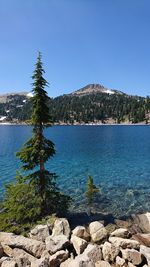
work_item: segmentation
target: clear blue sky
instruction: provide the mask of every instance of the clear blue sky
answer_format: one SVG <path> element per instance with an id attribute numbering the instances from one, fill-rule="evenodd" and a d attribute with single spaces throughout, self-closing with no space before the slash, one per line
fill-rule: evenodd
<path id="1" fill-rule="evenodd" d="M 78 89 L 90 83 L 99 83 L 111 88 L 122 90 L 127 93 L 142 95 L 150 95 L 150 0 L 0 0 L 0 93 L 16 91 L 31 91 L 31 78 L 38 51 L 42 52 L 46 78 L 49 82 L 50 86 L 47 90 L 50 96 L 54 96 L 73 91 L 74 89 Z"/>

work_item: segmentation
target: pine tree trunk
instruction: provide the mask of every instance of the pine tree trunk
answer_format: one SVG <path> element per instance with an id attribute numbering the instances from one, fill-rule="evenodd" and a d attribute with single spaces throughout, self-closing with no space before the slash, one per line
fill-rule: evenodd
<path id="1" fill-rule="evenodd" d="M 43 202 L 43 206 L 44 205 L 45 199 L 44 200 L 45 186 L 45 181 L 44 177 L 45 179 L 44 174 L 45 169 L 43 157 L 41 154 L 40 159 L 40 179 L 39 183 L 40 181 L 39 187 L 40 185 L 40 190 L 41 198 Z M 39 132 L 40 148 L 41 151 L 42 149 L 43 133 L 42 125 L 40 125 Z"/>

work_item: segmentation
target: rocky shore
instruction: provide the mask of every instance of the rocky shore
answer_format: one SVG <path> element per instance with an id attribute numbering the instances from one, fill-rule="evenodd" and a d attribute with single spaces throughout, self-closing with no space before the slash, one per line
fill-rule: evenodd
<path id="1" fill-rule="evenodd" d="M 55 220 L 54 224 L 37 225 L 34 229 L 31 230 L 27 237 L 16 235 L 12 233 L 0 232 L 0 266 L 3 267 L 70 267 L 108 267 L 113 266 L 119 267 L 150 266 L 150 213 L 144 213 L 146 214 L 135 215 L 128 221 L 116 220 L 116 224 L 111 224 L 105 225 L 105 222 L 98 221 L 94 221 L 85 226 L 78 226 L 71 230 L 68 220 L 64 218 L 60 218 Z"/>

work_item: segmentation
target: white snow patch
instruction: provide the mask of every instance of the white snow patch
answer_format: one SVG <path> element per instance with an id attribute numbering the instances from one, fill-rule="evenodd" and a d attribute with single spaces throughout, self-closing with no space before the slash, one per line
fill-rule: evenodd
<path id="1" fill-rule="evenodd" d="M 8 117 L 4 116 L 1 116 L 0 119 L 0 121 L 2 121 L 6 119 Z"/>
<path id="2" fill-rule="evenodd" d="M 33 93 L 31 92 L 30 91 L 27 95 L 27 97 L 33 97 Z"/>
<path id="3" fill-rule="evenodd" d="M 27 100 L 23 100 L 23 103 L 27 102 L 25 101 Z"/>
<path id="4" fill-rule="evenodd" d="M 109 94 L 115 94 L 115 92 L 111 90 L 107 89 L 108 90 L 104 90 L 103 92 Z"/>

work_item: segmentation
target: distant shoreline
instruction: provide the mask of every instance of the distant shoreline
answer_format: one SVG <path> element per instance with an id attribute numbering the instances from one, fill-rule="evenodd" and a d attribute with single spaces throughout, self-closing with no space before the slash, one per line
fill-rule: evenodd
<path id="1" fill-rule="evenodd" d="M 83 124 L 85 123 L 78 124 L 56 123 L 52 124 L 52 126 L 150 126 L 150 124 L 147 124 L 143 122 L 139 123 L 119 123 L 121 124 L 115 123 L 87 123 Z M 6 122 L 2 122 L 1 121 L 0 126 L 30 126 L 32 125 L 23 122 L 21 123 L 16 123 Z"/>

